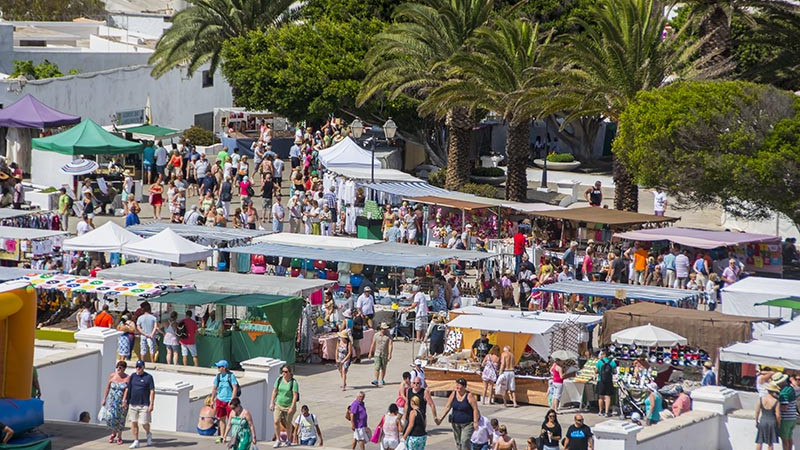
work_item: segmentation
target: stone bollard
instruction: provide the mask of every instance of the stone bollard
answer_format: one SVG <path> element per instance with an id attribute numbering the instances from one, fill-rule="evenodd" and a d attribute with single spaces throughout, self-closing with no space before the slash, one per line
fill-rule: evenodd
<path id="1" fill-rule="evenodd" d="M 741 402 L 737 393 L 733 390 L 723 386 L 705 386 L 691 391 L 692 405 L 693 410 L 714 412 L 723 415 L 735 409 L 741 409 Z"/>
<path id="2" fill-rule="evenodd" d="M 597 424 L 592 430 L 595 441 L 594 450 L 633 450 L 637 448 L 637 433 L 644 428 L 629 421 L 615 420 L 610 420 Z"/>
<path id="3" fill-rule="evenodd" d="M 154 408 L 152 415 L 152 428 L 156 430 L 171 431 L 192 431 L 196 429 L 197 417 L 191 408 L 189 395 L 194 386 L 184 381 L 177 381 L 170 384 L 156 384 Z"/>

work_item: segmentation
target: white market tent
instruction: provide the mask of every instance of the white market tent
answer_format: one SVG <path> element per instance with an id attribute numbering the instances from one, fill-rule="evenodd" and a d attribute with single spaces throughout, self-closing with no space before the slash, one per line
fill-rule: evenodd
<path id="1" fill-rule="evenodd" d="M 361 147 L 349 137 L 346 137 L 338 143 L 326 149 L 319 151 L 319 160 L 321 164 L 330 170 L 334 170 L 338 168 L 359 168 L 372 169 L 373 163 L 372 152 Z M 382 167 L 380 161 L 374 159 L 374 168 L 379 169 Z"/>
<path id="2" fill-rule="evenodd" d="M 722 289 L 722 312 L 726 314 L 755 317 L 776 318 L 781 318 L 788 321 L 792 319 L 792 310 L 788 308 L 783 308 L 771 306 L 757 306 L 757 304 L 776 299 L 795 296 L 800 292 L 800 280 L 779 279 L 750 276 Z M 761 323 L 763 332 L 765 325 Z"/>
<path id="3" fill-rule="evenodd" d="M 781 342 L 776 342 L 761 340 L 756 340 L 745 343 L 737 343 L 720 350 L 720 360 L 728 362 L 732 362 L 778 366 L 789 369 L 800 370 L 800 345 Z"/>
<path id="4" fill-rule="evenodd" d="M 182 237 L 169 228 L 167 228 L 157 234 L 141 241 L 124 245 L 122 248 L 122 253 L 145 258 L 176 263 L 183 263 L 205 259 L 212 255 L 212 250 L 209 248 L 190 241 Z"/>
<path id="5" fill-rule="evenodd" d="M 112 221 L 108 221 L 103 225 L 83 235 L 65 240 L 62 246 L 62 250 L 73 251 L 116 252 L 121 252 L 123 246 L 139 242 L 143 239 Z"/>
<path id="6" fill-rule="evenodd" d="M 800 318 L 796 318 L 796 319 L 788 323 L 771 329 L 766 331 L 761 334 L 761 339 L 776 342 L 791 343 L 800 345 Z"/>
<path id="7" fill-rule="evenodd" d="M 646 325 L 625 329 L 612 334 L 611 338 L 613 342 L 625 345 L 640 345 L 652 347 L 670 347 L 687 344 L 686 338 L 668 330 L 648 324 Z"/>
<path id="8" fill-rule="evenodd" d="M 391 182 L 410 182 L 425 183 L 425 181 L 410 174 L 394 169 L 384 169 L 376 166 L 374 170 L 374 178 L 376 183 Z M 373 173 L 369 166 L 365 167 L 357 167 L 342 166 L 330 168 L 329 171 L 354 180 L 371 180 Z"/>
<path id="9" fill-rule="evenodd" d="M 106 279 L 118 279 L 122 278 L 133 281 L 168 282 L 195 286 L 196 291 L 225 294 L 258 294 L 296 296 L 305 296 L 334 284 L 331 280 L 305 279 L 224 272 L 205 271 L 182 267 L 170 267 L 158 264 L 140 263 L 133 263 L 104 270 L 98 272 L 98 277 Z"/>

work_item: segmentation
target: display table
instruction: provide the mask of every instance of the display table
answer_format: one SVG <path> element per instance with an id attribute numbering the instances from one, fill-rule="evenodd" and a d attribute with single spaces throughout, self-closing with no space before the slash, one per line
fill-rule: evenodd
<path id="1" fill-rule="evenodd" d="M 336 350 L 338 343 L 338 335 L 335 333 L 329 333 L 318 336 L 319 346 L 319 355 L 324 360 L 336 360 Z M 373 329 L 364 329 L 364 338 L 359 341 L 359 356 L 368 354 L 375 332 Z"/>
<path id="2" fill-rule="evenodd" d="M 462 377 L 467 381 L 467 390 L 476 395 L 483 395 L 484 385 L 480 373 L 471 371 L 463 371 L 451 369 L 444 369 L 433 367 L 425 367 L 426 383 L 430 391 L 454 391 L 455 380 Z M 515 395 L 518 403 L 530 404 L 542 406 L 548 406 L 548 378 L 527 376 L 515 376 L 515 382 L 516 386 Z"/>
<path id="3" fill-rule="evenodd" d="M 223 359 L 229 361 L 234 367 L 238 365 L 231 362 L 232 358 L 231 335 L 222 336 L 224 337 L 197 334 L 195 338 L 198 356 L 198 363 L 200 367 L 213 367 L 216 362 Z"/>
<path id="4" fill-rule="evenodd" d="M 276 334 L 270 333 L 255 335 L 245 331 L 231 331 L 231 356 L 236 366 L 240 361 L 245 361 L 257 357 L 264 357 L 278 359 L 284 361 L 288 364 L 294 364 L 296 357 L 295 343 L 291 342 L 281 343 Z M 254 340 L 252 336 L 256 336 Z"/>

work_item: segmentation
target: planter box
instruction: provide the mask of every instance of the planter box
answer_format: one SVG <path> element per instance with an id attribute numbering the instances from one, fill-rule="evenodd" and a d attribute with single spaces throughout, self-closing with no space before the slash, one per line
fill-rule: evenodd
<path id="1" fill-rule="evenodd" d="M 506 181 L 507 177 L 505 176 L 500 176 L 494 177 L 484 176 L 470 175 L 470 180 L 476 183 L 481 184 L 488 184 L 494 186 L 500 186 Z"/>
<path id="2" fill-rule="evenodd" d="M 547 169 L 557 171 L 572 171 L 577 169 L 581 165 L 580 161 L 566 162 L 553 162 L 547 161 Z M 535 159 L 534 164 L 540 168 L 544 168 L 545 161 L 542 159 Z"/>

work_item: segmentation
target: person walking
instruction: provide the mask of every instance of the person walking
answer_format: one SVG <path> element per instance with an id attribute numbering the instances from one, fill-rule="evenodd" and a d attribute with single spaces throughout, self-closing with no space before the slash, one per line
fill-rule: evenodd
<path id="1" fill-rule="evenodd" d="M 275 196 L 275 202 L 272 206 L 271 210 L 272 224 L 272 231 L 278 233 L 283 231 L 283 222 L 285 218 L 286 211 L 284 206 L 281 203 L 281 197 L 279 193 Z"/>
<path id="2" fill-rule="evenodd" d="M 586 190 L 584 194 L 586 201 L 593 207 L 601 207 L 603 198 L 602 185 L 600 180 L 597 180 L 594 185 Z"/>
<path id="3" fill-rule="evenodd" d="M 614 391 L 613 380 L 613 375 L 616 369 L 616 362 L 611 359 L 604 349 L 599 355 L 599 360 L 596 365 L 598 375 L 597 388 L 599 415 L 602 417 L 610 417 L 611 403 L 611 397 Z"/>
<path id="4" fill-rule="evenodd" d="M 154 220 L 162 220 L 161 213 L 163 202 L 163 194 L 164 190 L 163 183 L 163 175 L 159 174 L 159 175 L 153 184 L 152 183 L 149 189 L 149 202 L 153 209 L 153 216 Z"/>
<path id="5" fill-rule="evenodd" d="M 228 448 L 232 450 L 250 450 L 251 446 L 255 446 L 257 441 L 255 428 L 250 412 L 242 407 L 241 402 L 239 398 L 234 398 L 229 403 L 230 411 L 227 417 L 230 427 L 225 435 L 221 436 L 223 440 L 228 434 L 232 435 Z"/>
<path id="6" fill-rule="evenodd" d="M 152 446 L 152 434 L 150 431 L 150 425 L 151 417 L 154 406 L 155 394 L 155 390 L 153 377 L 149 373 L 145 372 L 145 362 L 139 359 L 136 364 L 136 370 L 129 378 L 128 387 L 125 392 L 122 406 L 129 409 L 129 418 L 134 439 L 129 448 L 135 449 L 140 447 L 139 434 L 139 425 L 141 425 L 146 434 L 146 446 Z"/>
<path id="7" fill-rule="evenodd" d="M 233 399 L 238 397 L 241 391 L 238 381 L 234 374 L 229 370 L 229 366 L 227 360 L 220 360 L 215 365 L 219 371 L 213 380 L 212 395 L 215 399 L 215 414 L 219 421 L 219 438 L 215 441 L 218 443 L 223 443 L 228 433 L 227 424 L 228 416 L 230 416 L 231 410 L 230 404 Z"/>
<path id="8" fill-rule="evenodd" d="M 574 424 L 568 428 L 564 439 L 564 450 L 592 450 L 594 445 L 593 434 L 589 426 L 585 425 L 583 415 L 577 414 L 574 418 Z"/>
<path id="9" fill-rule="evenodd" d="M 388 411 L 381 419 L 379 426 L 382 434 L 381 445 L 384 450 L 393 450 L 399 446 L 402 429 L 401 417 L 398 406 L 394 403 L 393 403 L 388 406 Z"/>
<path id="10" fill-rule="evenodd" d="M 517 450 L 517 448 L 515 440 L 509 436 L 506 425 L 503 424 L 498 427 L 498 431 L 499 435 L 498 439 L 494 443 L 493 450 Z"/>
<path id="11" fill-rule="evenodd" d="M 420 287 L 416 284 L 412 286 L 412 291 L 414 295 L 412 300 L 412 304 L 404 309 L 403 312 L 407 312 L 411 310 L 415 310 L 415 315 L 414 328 L 416 332 L 416 341 L 421 343 L 424 342 L 424 335 L 428 325 L 428 311 L 427 300 L 424 294 L 420 291 Z"/>
<path id="12" fill-rule="evenodd" d="M 179 338 L 179 343 L 181 347 L 181 353 L 183 360 L 183 365 L 188 365 L 188 359 L 191 355 L 194 366 L 198 366 L 198 359 L 195 338 L 198 329 L 198 325 L 193 318 L 193 311 L 189 308 L 186 312 L 185 317 L 177 326 L 177 331 Z"/>
<path id="13" fill-rule="evenodd" d="M 756 406 L 755 415 L 755 420 L 757 428 L 757 432 L 755 440 L 756 446 L 756 450 L 761 450 L 763 445 L 766 444 L 769 450 L 773 450 L 775 444 L 779 442 L 779 431 L 781 424 L 781 414 L 778 397 L 781 389 L 772 381 L 767 387 L 768 396 L 760 397 Z"/>
<path id="14" fill-rule="evenodd" d="M 128 314 L 123 314 L 120 318 L 120 320 L 116 328 L 117 330 L 122 332 L 118 338 L 118 344 L 117 351 L 119 360 L 130 360 L 136 333 L 136 324 L 130 319 Z"/>
<path id="15" fill-rule="evenodd" d="M 564 370 L 559 363 L 559 361 L 554 361 L 550 369 L 552 377 L 551 381 L 552 385 L 551 395 L 552 399 L 552 408 L 556 411 L 558 411 L 560 404 L 560 400 L 563 390 L 563 386 L 565 374 Z"/>
<path id="16" fill-rule="evenodd" d="M 393 350 L 393 341 L 389 333 L 389 325 L 385 322 L 381 322 L 378 333 L 374 336 L 369 353 L 369 357 L 374 359 L 374 365 L 375 377 L 371 383 L 376 386 L 380 383 L 381 387 L 386 384 L 385 380 L 386 370 L 388 363 L 391 359 Z"/>
<path id="17" fill-rule="evenodd" d="M 547 412 L 541 427 L 540 434 L 543 450 L 559 450 L 559 443 L 561 439 L 562 431 L 561 425 L 559 424 L 556 411 L 550 408 Z"/>
<path id="18" fill-rule="evenodd" d="M 407 425 L 409 422 L 409 415 L 411 411 L 410 405 L 410 401 L 417 397 L 419 404 L 419 410 L 424 420 L 426 420 L 427 414 L 427 407 L 430 406 L 434 418 L 437 417 L 436 406 L 431 396 L 430 391 L 423 387 L 422 386 L 422 380 L 419 376 L 415 376 L 412 374 L 411 388 L 407 389 L 404 394 L 404 398 L 406 407 L 404 418 Z"/>
<path id="19" fill-rule="evenodd" d="M 301 407 L 301 414 L 294 420 L 293 442 L 300 445 L 309 446 L 314 446 L 319 439 L 319 445 L 323 447 L 323 438 L 321 430 L 318 423 L 317 417 L 309 412 L 309 408 L 306 404 Z"/>
<path id="20" fill-rule="evenodd" d="M 485 405 L 494 403 L 494 387 L 498 377 L 499 372 L 500 354 L 499 348 L 496 345 L 491 347 L 488 354 L 484 358 L 482 364 L 483 370 L 481 376 L 484 383 L 484 389 L 482 399 L 482 403 Z M 483 330 L 482 333 L 482 338 L 486 337 Z M 473 345 L 473 353 L 475 350 L 475 345 Z"/>
<path id="21" fill-rule="evenodd" d="M 434 419 L 438 426 L 451 409 L 453 412 L 450 418 L 451 425 L 457 450 L 471 450 L 471 438 L 473 431 L 477 428 L 480 415 L 478 408 L 477 402 L 473 394 L 467 391 L 467 382 L 463 377 L 456 380 L 455 385 L 455 389 L 450 395 L 441 416 Z"/>
<path id="22" fill-rule="evenodd" d="M 60 226 L 62 231 L 68 231 L 68 226 L 69 218 L 74 200 L 67 193 L 66 188 L 62 187 L 59 190 L 60 193 L 58 203 L 58 211 Z"/>
<path id="23" fill-rule="evenodd" d="M 343 330 L 338 333 L 339 339 L 336 351 L 336 364 L 342 380 L 341 388 L 343 392 L 346 390 L 346 385 L 347 373 L 352 361 L 352 345 L 349 334 L 347 330 Z"/>
<path id="24" fill-rule="evenodd" d="M 122 433 L 125 428 L 125 424 L 128 408 L 123 405 L 124 395 L 129 386 L 129 375 L 126 373 L 127 365 L 126 361 L 118 361 L 115 366 L 115 370 L 108 378 L 103 397 L 102 406 L 106 407 L 104 417 L 98 417 L 99 420 L 103 420 L 111 430 L 111 435 L 109 439 L 109 443 L 123 444 Z"/>
<path id="25" fill-rule="evenodd" d="M 502 395 L 504 406 L 507 406 L 507 396 L 513 403 L 513 407 L 518 407 L 515 395 L 515 387 L 514 356 L 509 346 L 504 346 L 500 359 L 500 365 L 499 376 L 496 385 L 496 392 L 498 395 Z"/>
<path id="26" fill-rule="evenodd" d="M 367 426 L 368 422 L 368 417 L 366 407 L 364 402 L 365 398 L 365 393 L 362 391 L 357 394 L 356 398 L 351 404 L 349 408 L 351 427 L 353 431 L 353 437 L 352 448 L 354 449 L 358 446 L 361 450 L 365 449 L 366 442 L 370 440 L 371 436 L 369 435 Z"/>
<path id="27" fill-rule="evenodd" d="M 477 426 L 473 432 L 471 438 L 471 450 L 488 450 L 492 444 L 493 445 L 492 441 L 494 434 L 490 419 L 481 415 L 478 422 Z"/>
<path id="28" fill-rule="evenodd" d="M 793 434 L 797 421 L 798 414 L 797 397 L 794 387 L 789 382 L 789 378 L 785 373 L 777 372 L 772 375 L 771 379 L 780 389 L 779 396 L 781 421 L 779 429 L 779 434 L 782 444 L 783 450 L 791 450 L 793 447 Z"/>
<path id="29" fill-rule="evenodd" d="M 178 315 L 177 311 L 172 311 L 167 321 L 164 325 L 164 344 L 166 348 L 166 363 L 177 365 L 179 364 L 179 354 L 180 348 L 179 339 L 177 335 L 177 321 Z"/>
<path id="30" fill-rule="evenodd" d="M 663 408 L 663 399 L 661 395 L 658 391 L 658 385 L 654 382 L 650 382 L 647 386 L 650 392 L 648 396 L 645 400 L 645 405 L 646 421 L 647 425 L 652 425 L 657 423 L 661 420 L 660 413 Z"/>
<path id="31" fill-rule="evenodd" d="M 271 398 L 270 407 L 270 411 L 274 412 L 274 428 L 276 433 L 275 440 L 275 446 L 278 447 L 280 443 L 278 434 L 282 424 L 289 425 L 293 422 L 293 420 L 299 398 L 299 386 L 297 382 L 293 377 L 291 366 L 285 365 L 281 369 L 281 375 L 275 382 Z"/>
<path id="32" fill-rule="evenodd" d="M 424 412 L 421 408 L 420 397 L 412 397 L 409 403 L 409 410 L 406 428 L 403 437 L 407 450 L 424 450 L 426 446 L 427 437 Z"/>

